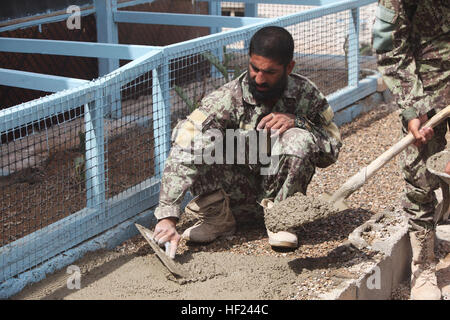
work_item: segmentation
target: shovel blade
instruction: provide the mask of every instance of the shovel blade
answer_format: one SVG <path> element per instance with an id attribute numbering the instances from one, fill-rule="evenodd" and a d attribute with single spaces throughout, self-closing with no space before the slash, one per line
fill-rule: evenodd
<path id="1" fill-rule="evenodd" d="M 336 200 L 332 201 L 332 196 L 326 192 L 319 197 L 320 201 L 327 202 L 333 205 L 333 206 L 336 210 L 341 211 L 346 210 L 350 208 L 349 206 L 344 199 L 340 198 Z"/>

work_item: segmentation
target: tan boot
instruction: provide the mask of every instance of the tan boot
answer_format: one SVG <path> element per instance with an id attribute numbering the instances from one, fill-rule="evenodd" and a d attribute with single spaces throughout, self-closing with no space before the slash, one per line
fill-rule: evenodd
<path id="1" fill-rule="evenodd" d="M 235 219 L 229 207 L 229 196 L 221 189 L 206 196 L 200 196 L 190 201 L 185 208 L 185 213 L 190 213 L 199 218 L 199 221 L 195 225 L 185 230 L 181 237 L 189 241 L 203 243 L 210 242 L 221 236 L 228 236 L 233 235 L 236 229 L 236 224 Z"/>
<path id="2" fill-rule="evenodd" d="M 268 236 L 269 240 L 269 244 L 273 247 L 286 248 L 296 248 L 298 245 L 298 239 L 296 234 L 286 231 L 280 231 L 275 233 L 270 231 L 271 230 L 266 229 Z M 269 199 L 262 199 L 261 204 L 265 210 L 270 208 L 275 204 Z"/>
<path id="3" fill-rule="evenodd" d="M 415 231 L 409 233 L 411 242 L 412 252 L 411 277 L 411 300 L 441 300 L 441 292 L 437 284 L 437 280 L 435 272 L 435 266 L 436 268 L 434 253 L 434 231 Z"/>

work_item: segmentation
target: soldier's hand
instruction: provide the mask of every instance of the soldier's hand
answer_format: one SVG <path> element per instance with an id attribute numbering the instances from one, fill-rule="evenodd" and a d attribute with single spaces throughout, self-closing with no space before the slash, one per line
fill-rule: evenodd
<path id="1" fill-rule="evenodd" d="M 433 137 L 434 133 L 433 129 L 431 128 L 426 127 L 424 128 L 420 128 L 422 124 L 424 124 L 428 119 L 427 115 L 425 114 L 417 118 L 413 119 L 408 122 L 408 128 L 409 132 L 411 132 L 415 139 L 414 146 L 415 144 L 418 148 L 422 145 L 427 143 Z"/>
<path id="2" fill-rule="evenodd" d="M 448 161 L 445 168 L 445 173 L 450 175 L 450 161 Z"/>
<path id="3" fill-rule="evenodd" d="M 155 242 L 156 240 L 160 245 L 170 243 L 168 253 L 166 249 L 166 253 L 172 260 L 175 256 L 178 245 L 181 238 L 176 229 L 176 219 L 171 217 L 162 219 L 156 224 L 155 229 L 153 233 Z"/>
<path id="4" fill-rule="evenodd" d="M 289 129 L 295 127 L 295 115 L 291 114 L 281 113 L 277 112 L 273 112 L 268 115 L 262 118 L 260 122 L 258 123 L 257 128 L 258 130 L 264 129 L 269 131 L 274 132 L 274 135 L 280 135 Z"/>

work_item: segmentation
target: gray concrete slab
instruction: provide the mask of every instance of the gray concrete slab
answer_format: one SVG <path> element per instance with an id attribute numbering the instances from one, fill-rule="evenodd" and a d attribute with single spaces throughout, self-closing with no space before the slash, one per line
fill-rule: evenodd
<path id="1" fill-rule="evenodd" d="M 326 300 L 386 300 L 390 299 L 393 290 L 410 276 L 411 250 L 409 245 L 408 226 L 406 218 L 399 212 L 383 212 L 375 215 L 369 220 L 362 225 L 356 228 L 349 236 L 349 241 L 355 247 L 361 249 L 367 249 L 379 252 L 381 257 L 365 263 L 360 268 L 363 274 L 358 278 L 348 280 L 341 287 L 323 295 L 319 298 Z"/>

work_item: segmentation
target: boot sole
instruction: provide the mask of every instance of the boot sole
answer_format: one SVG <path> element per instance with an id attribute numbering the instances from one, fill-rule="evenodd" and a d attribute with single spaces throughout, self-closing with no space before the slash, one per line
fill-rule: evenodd
<path id="1" fill-rule="evenodd" d="M 290 242 L 282 241 L 277 241 L 269 240 L 269 244 L 273 247 L 284 248 L 296 248 L 299 246 L 297 245 L 299 244 Z"/>

